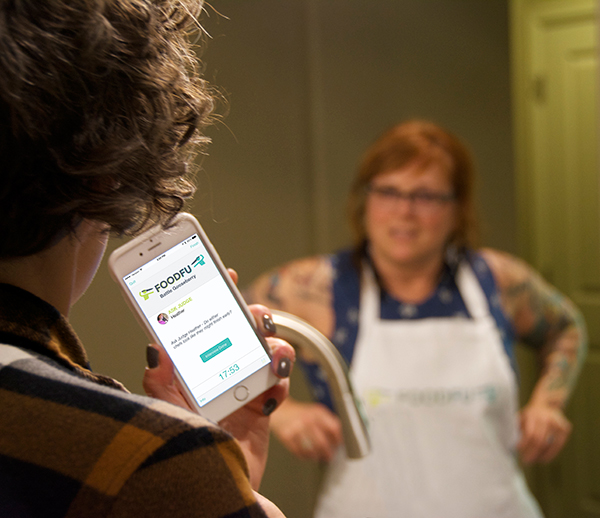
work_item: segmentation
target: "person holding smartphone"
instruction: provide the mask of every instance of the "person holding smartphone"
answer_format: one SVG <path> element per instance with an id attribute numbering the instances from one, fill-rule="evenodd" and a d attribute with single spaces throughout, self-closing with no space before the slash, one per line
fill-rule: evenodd
<path id="1" fill-rule="evenodd" d="M 366 152 L 351 188 L 349 210 L 356 246 L 334 254 L 296 260 L 260 277 L 247 291 L 247 299 L 301 316 L 332 340 L 350 366 L 355 388 L 364 401 L 373 452 L 361 460 L 348 460 L 340 446 L 342 435 L 323 376 L 309 357 L 304 364 L 317 403 L 286 400 L 272 421 L 273 430 L 282 443 L 299 458 L 330 462 L 315 516 L 326 518 L 399 518 L 540 518 L 541 513 L 524 480 L 516 456 L 526 463 L 551 461 L 563 449 L 572 427 L 563 413 L 585 355 L 587 341 L 585 324 L 579 310 L 526 263 L 498 250 L 475 248 L 477 222 L 474 209 L 474 169 L 468 148 L 449 131 L 430 121 L 410 120 L 396 125 L 381 135 Z M 518 391 L 514 347 L 517 340 L 537 350 L 542 368 L 529 402 L 518 412 Z"/>
<path id="2" fill-rule="evenodd" d="M 173 219 L 168 229 L 155 227 L 131 240 L 112 252 L 108 262 L 109 271 L 119 286 L 128 305 L 144 328 L 150 340 L 160 344 L 167 352 L 174 366 L 178 383 L 191 408 L 213 421 L 220 421 L 277 383 L 278 379 L 273 373 L 268 345 L 256 328 L 253 316 L 214 247 L 196 218 L 182 211 Z M 162 327 L 166 320 L 170 320 L 169 328 Z"/>
<path id="3" fill-rule="evenodd" d="M 91 371 L 84 348 L 68 321 L 70 309 L 91 283 L 104 251 L 109 234 L 134 235 L 155 224 L 168 224 L 195 190 L 189 173 L 190 147 L 207 141 L 199 131 L 209 122 L 214 102 L 210 88 L 189 66 L 194 60 L 186 35 L 197 27 L 202 2 L 183 0 L 121 0 L 81 2 L 14 0 L 0 6 L 0 149 L 2 182 L 0 188 L 0 415 L 0 516 L 45 517 L 164 517 L 282 516 L 280 510 L 257 493 L 266 459 L 269 415 L 288 393 L 285 379 L 217 424 L 191 412 L 178 387 L 168 355 L 161 348 L 150 346 L 144 385 L 151 398 L 130 394 L 119 382 Z M 287 378 L 295 357 L 292 347 L 284 342 L 270 337 L 272 369 L 279 378 Z M 263 334 L 272 334 L 272 322 L 265 306 L 250 308 Z"/>

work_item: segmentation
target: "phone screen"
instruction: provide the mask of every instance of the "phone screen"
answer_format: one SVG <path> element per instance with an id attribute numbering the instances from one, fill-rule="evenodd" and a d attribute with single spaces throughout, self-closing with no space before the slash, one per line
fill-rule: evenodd
<path id="1" fill-rule="evenodd" d="M 243 311 L 197 234 L 193 234 L 165 252 L 123 277 L 125 283 L 175 365 L 199 406 L 203 406 L 268 363 L 270 359 Z"/>

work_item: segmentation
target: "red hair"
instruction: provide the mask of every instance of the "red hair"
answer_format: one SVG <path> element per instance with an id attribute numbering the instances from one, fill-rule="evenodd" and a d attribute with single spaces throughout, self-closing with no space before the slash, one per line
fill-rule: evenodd
<path id="1" fill-rule="evenodd" d="M 475 171 L 470 152 L 458 138 L 443 128 L 431 122 L 419 120 L 412 120 L 397 125 L 385 132 L 365 153 L 350 192 L 349 203 L 349 216 L 357 248 L 363 248 L 367 238 L 364 222 L 366 199 L 368 186 L 376 176 L 396 170 L 415 162 L 419 163 L 424 169 L 433 163 L 438 164 L 449 174 L 458 208 L 458 222 L 457 227 L 448 244 L 459 248 L 475 246 L 478 236 L 478 226 L 474 201 Z"/>

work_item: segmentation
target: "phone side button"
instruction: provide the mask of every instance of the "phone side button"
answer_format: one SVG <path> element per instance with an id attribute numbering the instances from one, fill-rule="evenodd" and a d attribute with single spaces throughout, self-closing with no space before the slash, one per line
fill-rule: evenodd
<path id="1" fill-rule="evenodd" d="M 234 390 L 234 397 L 239 401 L 244 401 L 248 398 L 249 394 L 249 390 L 245 386 L 241 385 Z"/>

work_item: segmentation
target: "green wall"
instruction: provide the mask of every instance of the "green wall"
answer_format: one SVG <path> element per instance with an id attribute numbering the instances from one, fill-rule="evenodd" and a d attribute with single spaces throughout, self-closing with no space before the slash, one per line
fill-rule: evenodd
<path id="1" fill-rule="evenodd" d="M 347 191 L 360 154 L 386 127 L 410 117 L 430 118 L 451 128 L 471 145 L 481 174 L 480 203 L 485 224 L 484 243 L 514 252 L 516 227 L 512 151 L 507 0 L 211 0 L 210 17 L 205 24 L 212 38 L 202 57 L 206 60 L 206 76 L 223 91 L 228 100 L 228 115 L 208 132 L 213 139 L 208 155 L 200 159 L 199 189 L 193 207 L 227 265 L 239 270 L 242 286 L 265 269 L 302 255 L 335 250 L 349 242 L 344 210 Z M 147 341 L 127 311 L 103 264 L 94 284 L 74 310 L 72 320 L 88 350 L 94 369 L 123 381 L 133 391 L 140 393 Z M 275 447 L 264 484 L 264 491 L 280 505 L 290 518 L 309 516 L 318 468 L 291 460 Z"/>

